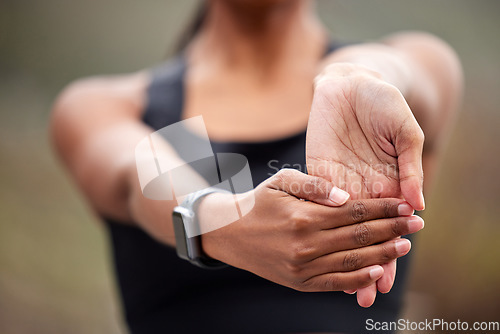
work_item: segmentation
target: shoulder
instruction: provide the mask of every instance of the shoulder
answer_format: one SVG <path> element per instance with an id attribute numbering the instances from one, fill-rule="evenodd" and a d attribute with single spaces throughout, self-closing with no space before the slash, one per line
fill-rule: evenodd
<path id="1" fill-rule="evenodd" d="M 53 117 L 59 117 L 64 115 L 68 116 L 84 109 L 86 115 L 90 115 L 100 109 L 99 105 L 111 106 L 110 105 L 122 106 L 124 107 L 109 111 L 129 117 L 139 117 L 145 102 L 145 91 L 151 77 L 147 71 L 142 71 L 135 73 L 122 75 L 108 76 L 98 76 L 80 79 L 76 80 L 65 87 L 56 99 L 53 108 Z"/>

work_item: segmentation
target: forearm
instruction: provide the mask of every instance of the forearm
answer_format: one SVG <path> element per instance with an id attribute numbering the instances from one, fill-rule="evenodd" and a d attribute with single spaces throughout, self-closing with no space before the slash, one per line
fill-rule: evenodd
<path id="1" fill-rule="evenodd" d="M 153 200 L 148 198 L 143 195 L 138 178 L 136 166 L 131 166 L 126 182 L 129 184 L 130 188 L 126 203 L 130 216 L 131 223 L 137 225 L 157 240 L 168 245 L 175 247 L 175 239 L 172 222 L 172 213 L 174 208 L 177 204 L 176 200 Z"/>
<path id="2" fill-rule="evenodd" d="M 64 155 L 66 164 L 86 198 L 91 207 L 101 216 L 123 224 L 137 225 L 162 242 L 174 245 L 173 231 L 171 221 L 171 212 L 176 204 L 175 200 L 155 200 L 144 197 L 139 181 L 136 158 L 134 153 L 135 147 L 141 138 L 148 135 L 151 130 L 140 124 L 133 123 L 127 124 L 114 125 L 101 133 L 96 133 L 81 142 L 71 147 L 72 156 Z M 170 159 L 179 159 L 172 155 Z"/>
<path id="3" fill-rule="evenodd" d="M 181 158 L 168 142 L 155 137 L 154 143 L 149 135 L 135 147 L 135 163 L 129 167 L 126 181 L 130 190 L 127 203 L 132 220 L 161 242 L 175 246 L 175 239 L 172 221 L 172 213 L 174 208 L 183 201 L 187 193 L 182 189 L 203 189 L 209 186 L 206 180 L 195 170 Z M 182 171 L 174 176 L 171 170 Z M 158 167 L 162 168 L 160 173 L 156 172 Z M 151 152 L 156 156 L 152 160 Z M 152 176 L 148 172 L 154 171 Z"/>
<path id="4" fill-rule="evenodd" d="M 414 78 L 412 66 L 404 56 L 394 48 L 384 44 L 378 43 L 356 45 L 343 48 L 327 57 L 324 62 L 320 65 L 320 70 L 332 65 L 355 65 L 363 67 L 372 71 L 379 75 L 381 79 L 397 87 L 405 97 L 409 96 L 414 85 Z"/>
<path id="5" fill-rule="evenodd" d="M 63 91 L 54 105 L 50 130 L 55 149 L 71 174 L 90 205 L 98 215 L 125 224 L 137 224 L 151 235 L 165 243 L 175 245 L 171 217 L 173 207 L 177 204 L 176 200 L 161 201 L 146 198 L 143 194 L 138 177 L 136 147 L 139 142 L 150 135 L 153 130 L 139 120 L 142 96 L 137 96 L 131 100 L 136 89 L 131 92 L 127 90 L 131 80 L 138 86 L 144 86 L 147 81 L 143 75 L 134 77 L 118 87 L 114 87 L 115 82 L 110 79 L 90 79 L 77 82 Z M 185 165 L 168 143 L 156 141 L 161 147 L 161 153 L 167 162 L 177 166 Z M 200 180 L 197 174 L 189 180 Z M 155 163 L 149 159 L 148 163 Z M 126 98 L 120 95 L 125 94 Z"/>

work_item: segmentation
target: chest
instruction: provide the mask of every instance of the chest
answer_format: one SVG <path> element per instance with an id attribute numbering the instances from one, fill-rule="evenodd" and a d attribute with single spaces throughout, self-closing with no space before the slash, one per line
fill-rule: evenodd
<path id="1" fill-rule="evenodd" d="M 269 83 L 258 84 L 232 78 L 222 78 L 215 80 L 208 80 L 201 82 L 186 82 L 185 89 L 185 101 L 182 119 L 202 115 L 211 139 L 219 141 L 259 141 L 276 139 L 288 136 L 306 130 L 312 98 L 312 76 L 295 79 L 291 78 L 285 78 Z"/>

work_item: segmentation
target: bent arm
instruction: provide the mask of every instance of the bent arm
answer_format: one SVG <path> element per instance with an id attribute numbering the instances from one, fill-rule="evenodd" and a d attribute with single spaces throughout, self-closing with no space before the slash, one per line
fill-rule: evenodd
<path id="1" fill-rule="evenodd" d="M 171 220 L 171 213 L 176 204 L 175 200 L 167 201 L 156 201 L 144 197 L 139 184 L 135 160 L 135 147 L 140 140 L 154 131 L 140 121 L 144 103 L 143 93 L 149 80 L 147 73 L 140 73 L 117 78 L 97 78 L 81 80 L 71 85 L 62 92 L 54 105 L 50 129 L 55 148 L 94 210 L 101 215 L 123 223 L 136 223 L 158 240 L 171 245 L 176 245 Z M 172 148 L 169 158 L 174 161 L 180 159 Z"/>

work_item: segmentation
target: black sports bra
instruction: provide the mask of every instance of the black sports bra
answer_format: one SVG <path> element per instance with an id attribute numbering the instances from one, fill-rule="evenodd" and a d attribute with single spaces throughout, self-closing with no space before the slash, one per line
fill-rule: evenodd
<path id="1" fill-rule="evenodd" d="M 366 310 L 357 305 L 356 297 L 341 292 L 303 293 L 273 283 L 248 272 L 232 267 L 220 270 L 204 270 L 178 258 L 174 249 L 157 242 L 139 228 L 107 220 L 112 245 L 115 268 L 128 325 L 132 333 L 294 333 L 333 332 L 356 333 L 365 332 L 365 323 L 368 318 L 377 321 L 394 321 L 397 317 L 403 291 L 403 282 L 406 275 L 408 256 L 398 261 L 398 275 L 393 290 L 387 295 L 378 295 L 374 306 Z M 274 141 L 251 143 L 214 142 L 212 146 L 214 153 L 225 152 L 240 153 L 247 157 L 255 186 L 275 173 L 282 167 L 301 169 L 305 166 L 305 141 L 306 131 Z M 147 91 L 148 101 L 143 118 L 144 123 L 156 130 L 181 120 L 184 101 L 184 78 L 187 63 L 182 55 L 152 70 L 153 79 Z M 335 50 L 340 45 L 332 44 L 327 52 Z"/>

